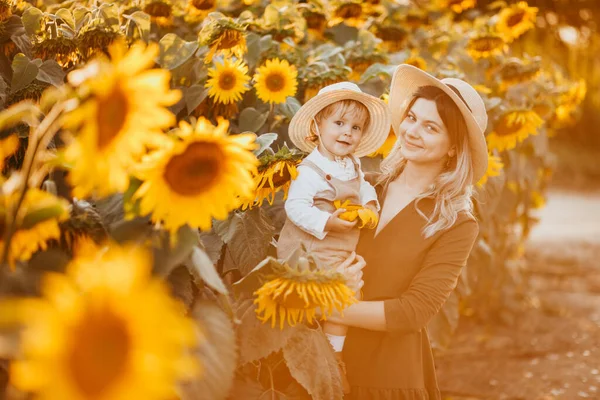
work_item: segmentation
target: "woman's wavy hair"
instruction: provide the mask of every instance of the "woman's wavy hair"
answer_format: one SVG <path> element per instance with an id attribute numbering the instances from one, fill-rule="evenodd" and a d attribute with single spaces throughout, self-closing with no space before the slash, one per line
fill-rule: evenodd
<path id="1" fill-rule="evenodd" d="M 450 228 L 456 221 L 459 213 L 463 210 L 471 214 L 473 207 L 472 196 L 473 192 L 472 179 L 473 175 L 472 166 L 472 159 L 467 136 L 467 125 L 459 109 L 452 99 L 438 87 L 432 86 L 423 86 L 416 91 L 405 110 L 401 122 L 405 118 L 417 99 L 422 98 L 436 102 L 437 109 L 449 135 L 451 144 L 456 150 L 456 155 L 449 159 L 443 171 L 438 176 L 430 187 L 416 198 L 415 205 L 418 213 L 428 221 L 423 230 L 424 237 L 430 237 L 437 232 Z M 377 183 L 386 185 L 401 173 L 408 161 L 400 153 L 400 140 L 397 140 L 390 154 L 381 163 L 382 174 Z M 425 215 L 418 207 L 419 202 L 427 198 L 433 199 L 436 203 L 433 212 L 429 215 Z M 399 127 L 393 126 L 396 133 L 400 136 Z M 456 90 L 450 86 L 452 90 Z"/>

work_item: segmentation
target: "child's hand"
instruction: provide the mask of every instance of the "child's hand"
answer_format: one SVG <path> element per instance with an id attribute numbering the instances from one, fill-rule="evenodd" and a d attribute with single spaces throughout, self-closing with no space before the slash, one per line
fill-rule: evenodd
<path id="1" fill-rule="evenodd" d="M 377 205 L 375 201 L 369 201 L 368 203 L 364 205 L 364 207 L 369 209 L 375 213 L 377 215 L 379 214 L 377 210 Z"/>
<path id="2" fill-rule="evenodd" d="M 357 225 L 357 220 L 351 222 L 343 220 L 338 217 L 347 210 L 343 209 L 337 209 L 329 218 L 324 228 L 326 232 L 327 231 L 338 232 L 345 232 L 349 231 Z"/>

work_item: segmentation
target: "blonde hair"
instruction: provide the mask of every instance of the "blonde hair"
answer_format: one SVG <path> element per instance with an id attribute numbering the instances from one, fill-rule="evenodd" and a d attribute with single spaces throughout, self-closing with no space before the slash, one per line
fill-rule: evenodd
<path id="1" fill-rule="evenodd" d="M 472 197 L 473 193 L 472 179 L 473 177 L 471 153 L 467 137 L 467 127 L 460 111 L 452 99 L 439 88 L 432 86 L 423 86 L 417 90 L 405 110 L 401 122 L 405 118 L 415 102 L 419 97 L 436 102 L 437 109 L 450 137 L 451 144 L 456 150 L 456 156 L 449 159 L 445 168 L 436 178 L 430 187 L 416 198 L 415 205 L 417 211 L 427 222 L 422 232 L 425 238 L 431 237 L 437 232 L 450 228 L 456 221 L 460 212 L 466 212 L 471 213 L 473 209 Z M 382 175 L 379 179 L 378 183 L 388 184 L 400 175 L 406 165 L 407 161 L 400 153 L 400 141 L 398 140 L 388 156 L 381 164 Z M 433 211 L 428 217 L 418 207 L 419 202 L 425 198 L 433 199 L 435 203 Z M 399 135 L 398 127 L 394 127 L 395 132 Z"/>
<path id="2" fill-rule="evenodd" d="M 312 120 L 310 126 L 310 135 L 305 139 L 309 141 L 314 142 L 319 141 L 318 128 L 316 125 L 321 123 L 321 121 L 329 117 L 339 111 L 342 117 L 349 113 L 357 113 L 359 118 L 364 121 L 363 131 L 366 129 L 370 122 L 370 115 L 366 106 L 357 100 L 349 99 L 344 99 L 330 104 L 319 111 Z"/>

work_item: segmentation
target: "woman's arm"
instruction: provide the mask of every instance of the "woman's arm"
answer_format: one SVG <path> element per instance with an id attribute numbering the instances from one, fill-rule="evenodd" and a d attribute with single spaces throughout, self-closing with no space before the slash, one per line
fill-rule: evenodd
<path id="1" fill-rule="evenodd" d="M 347 308 L 343 317 L 334 317 L 331 321 L 350 326 L 379 331 L 402 332 L 415 332 L 421 330 L 439 310 L 445 302 L 455 287 L 462 268 L 465 264 L 478 233 L 478 226 L 476 221 L 469 219 L 458 224 L 440 236 L 428 251 L 420 271 L 415 275 L 408 288 L 400 297 L 382 301 L 362 301 Z"/>

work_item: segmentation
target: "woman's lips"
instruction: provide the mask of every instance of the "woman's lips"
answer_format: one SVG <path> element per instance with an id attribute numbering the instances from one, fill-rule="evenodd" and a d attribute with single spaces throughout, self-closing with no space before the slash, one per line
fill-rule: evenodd
<path id="1" fill-rule="evenodd" d="M 404 142 L 405 146 L 412 148 L 421 149 L 423 148 L 423 147 L 407 141 Z"/>

